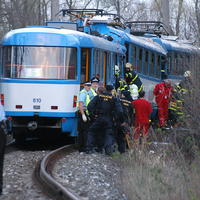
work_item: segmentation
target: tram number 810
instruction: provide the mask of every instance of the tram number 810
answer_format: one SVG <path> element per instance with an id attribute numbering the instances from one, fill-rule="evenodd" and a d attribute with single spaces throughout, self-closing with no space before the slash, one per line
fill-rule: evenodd
<path id="1" fill-rule="evenodd" d="M 33 98 L 33 103 L 41 103 L 41 98 Z"/>

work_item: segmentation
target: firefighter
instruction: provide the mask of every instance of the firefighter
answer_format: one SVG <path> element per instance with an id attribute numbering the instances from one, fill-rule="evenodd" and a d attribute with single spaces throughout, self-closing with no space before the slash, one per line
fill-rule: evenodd
<path id="1" fill-rule="evenodd" d="M 173 88 L 172 92 L 172 96 L 169 106 L 169 120 L 171 121 L 172 125 L 172 126 L 176 126 L 181 124 L 184 120 L 183 106 L 184 100 L 182 96 L 182 92 L 181 88 L 179 84 L 176 84 Z"/>
<path id="2" fill-rule="evenodd" d="M 87 132 L 90 124 L 88 116 L 88 112 L 87 107 L 91 99 L 90 98 L 91 91 L 90 90 L 91 86 L 91 82 L 85 82 L 84 84 L 84 88 L 80 91 L 78 99 L 78 130 L 79 136 L 78 134 L 79 146 L 79 152 L 85 152 L 86 143 L 87 139 Z"/>
<path id="3" fill-rule="evenodd" d="M 131 63 L 126 63 L 125 68 L 125 79 L 128 85 L 131 86 L 133 84 L 135 84 L 138 88 L 138 93 L 139 93 L 143 90 L 143 86 L 142 82 L 139 77 L 138 74 L 131 68 L 133 67 Z"/>
<path id="4" fill-rule="evenodd" d="M 155 100 L 158 107 L 159 127 L 164 128 L 168 129 L 169 127 L 167 126 L 168 114 L 168 109 L 171 97 L 172 89 L 171 83 L 169 79 L 164 79 L 163 82 L 157 84 L 154 89 L 153 91 L 154 97 L 155 95 Z"/>
<path id="5" fill-rule="evenodd" d="M 124 153 L 126 148 L 125 134 L 126 135 L 129 131 L 130 133 L 130 128 L 132 125 L 133 115 L 133 111 L 131 101 L 128 100 L 122 93 L 120 100 L 120 102 L 122 106 L 123 112 L 123 118 L 121 118 L 116 115 L 115 118 L 115 122 L 114 120 L 115 126 L 115 133 L 116 141 L 118 146 L 118 150 L 120 153 Z"/>
<path id="6" fill-rule="evenodd" d="M 6 122 L 5 113 L 2 105 L 0 103 L 0 195 L 2 194 L 3 184 L 3 171 L 4 155 L 5 151 L 6 139 Z"/>
<path id="7" fill-rule="evenodd" d="M 138 99 L 134 101 L 132 101 L 132 105 L 134 109 L 135 113 L 135 119 L 134 136 L 134 142 L 137 144 L 139 144 L 139 137 L 141 136 L 143 140 L 143 145 L 144 143 L 145 145 L 148 134 L 149 126 L 150 116 L 153 110 L 152 111 L 152 107 L 150 103 L 150 102 L 144 99 L 145 93 L 144 91 L 141 91 Z"/>
<path id="8" fill-rule="evenodd" d="M 115 70 L 115 89 L 118 93 L 119 90 L 119 93 L 123 94 L 128 99 L 131 101 L 133 100 L 131 94 L 130 89 L 128 85 L 125 80 L 120 77 L 120 70 L 118 66 L 119 65 L 115 65 L 114 72 Z"/>
<path id="9" fill-rule="evenodd" d="M 186 94 L 190 94 L 193 86 L 192 80 L 192 76 L 191 71 L 186 71 L 184 74 L 184 79 L 180 82 L 178 86 L 180 91 L 179 92 L 184 96 Z"/>
<path id="10" fill-rule="evenodd" d="M 92 115 L 96 115 L 96 119 L 92 125 L 90 127 L 88 131 L 87 148 L 87 153 L 92 153 L 94 149 L 94 142 L 96 137 L 95 133 L 100 133 L 102 138 L 103 138 L 103 149 L 104 147 L 106 155 L 111 155 L 113 151 L 113 145 L 114 141 L 113 134 L 113 121 L 114 113 L 118 113 L 118 116 L 122 116 L 122 109 L 119 101 L 114 97 L 112 95 L 113 86 L 111 85 L 107 85 L 106 87 L 106 91 L 101 94 L 99 94 L 92 99 L 88 106 L 88 110 L 91 116 Z"/>

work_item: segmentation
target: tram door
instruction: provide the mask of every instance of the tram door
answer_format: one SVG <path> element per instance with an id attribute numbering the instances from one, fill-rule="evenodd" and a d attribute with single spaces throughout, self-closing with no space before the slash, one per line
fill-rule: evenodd
<path id="1" fill-rule="evenodd" d="M 106 79 L 107 71 L 106 73 L 107 67 L 107 54 L 108 53 L 104 52 L 104 61 L 103 66 L 104 70 L 103 77 L 104 82 L 104 86 L 106 86 L 107 82 L 107 77 Z"/>
<path id="2" fill-rule="evenodd" d="M 88 48 L 82 48 L 81 51 L 81 78 L 80 76 L 81 83 L 86 82 L 84 81 L 89 81 L 90 67 L 91 60 L 90 57 L 91 59 L 90 53 L 90 49 Z"/>

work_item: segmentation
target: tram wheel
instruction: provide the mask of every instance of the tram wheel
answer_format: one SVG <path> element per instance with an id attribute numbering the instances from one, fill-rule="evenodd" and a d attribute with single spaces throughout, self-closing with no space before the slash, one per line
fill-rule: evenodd
<path id="1" fill-rule="evenodd" d="M 26 134 L 24 129 L 15 129 L 13 130 L 13 134 L 15 141 L 15 143 L 18 145 L 24 145 L 26 140 Z"/>

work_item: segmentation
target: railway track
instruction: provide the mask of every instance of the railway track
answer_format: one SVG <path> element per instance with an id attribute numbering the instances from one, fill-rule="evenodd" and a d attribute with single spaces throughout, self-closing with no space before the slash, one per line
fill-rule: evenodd
<path id="1" fill-rule="evenodd" d="M 70 189 L 65 187 L 57 181 L 56 181 L 52 175 L 52 170 L 54 166 L 54 163 L 65 155 L 73 152 L 76 151 L 74 145 L 69 145 L 62 147 L 51 152 L 44 157 L 38 164 L 36 168 L 34 173 L 34 177 L 37 182 L 40 186 L 42 188 L 43 192 L 57 200 L 79 200 L 82 198 L 75 193 L 75 192 Z"/>

